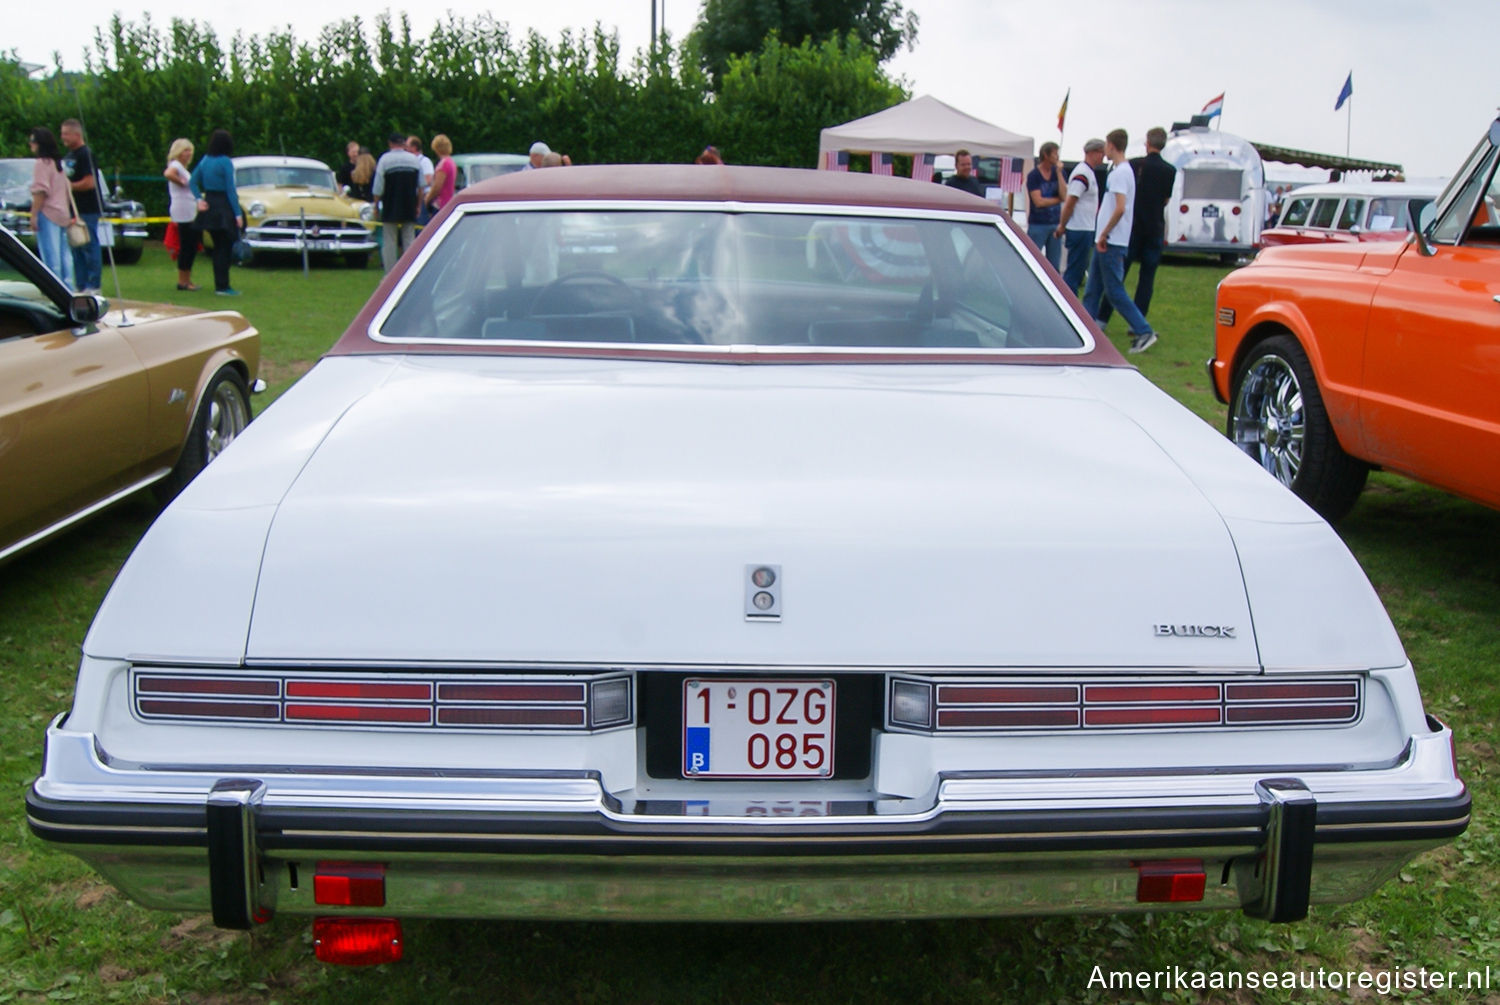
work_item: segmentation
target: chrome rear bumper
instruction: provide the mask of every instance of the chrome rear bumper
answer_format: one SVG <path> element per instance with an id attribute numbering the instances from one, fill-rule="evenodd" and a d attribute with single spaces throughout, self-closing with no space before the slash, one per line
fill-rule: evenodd
<path id="1" fill-rule="evenodd" d="M 706 815 L 704 803 L 621 802 L 587 772 L 297 772 L 242 777 L 217 773 L 124 768 L 105 763 L 91 737 L 54 727 L 48 736 L 46 768 L 27 796 L 29 821 L 34 833 L 78 855 L 145 907 L 212 912 L 223 927 L 249 927 L 275 912 L 334 913 L 314 903 L 311 876 L 319 861 L 352 860 L 386 864 L 386 903 L 378 908 L 339 908 L 336 913 L 495 918 L 766 919 L 926 917 L 1217 907 L 1282 921 L 1305 917 L 1308 902 L 1343 902 L 1367 895 L 1416 854 L 1456 836 L 1467 827 L 1470 798 L 1453 771 L 1448 730 L 1413 738 L 1397 764 L 1368 770 L 1314 770 L 1283 778 L 1235 774 L 967 775 L 942 779 L 930 801 L 845 799 L 828 802 L 826 817 Z M 1142 863 L 1199 860 L 1208 879 L 1203 901 L 1141 904 L 1136 895 Z"/>

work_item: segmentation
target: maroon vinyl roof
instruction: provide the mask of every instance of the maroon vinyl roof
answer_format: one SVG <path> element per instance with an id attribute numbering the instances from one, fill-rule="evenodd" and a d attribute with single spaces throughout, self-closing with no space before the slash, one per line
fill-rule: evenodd
<path id="1" fill-rule="evenodd" d="M 809 354 L 681 352 L 673 349 L 623 346 L 553 348 L 491 342 L 461 347 L 415 343 L 389 344 L 370 340 L 367 332 L 378 311 L 427 240 L 456 206 L 470 204 L 494 205 L 509 202 L 583 201 L 704 202 L 852 207 L 945 212 L 970 212 L 990 215 L 1026 239 L 996 204 L 945 185 L 854 173 L 779 168 L 691 165 L 594 165 L 519 171 L 486 180 L 462 190 L 419 236 L 415 244 L 384 279 L 328 354 L 474 354 L 584 356 L 744 363 L 817 362 L 883 362 L 1047 363 L 1053 365 L 1129 365 L 1096 328 L 1094 351 L 1083 355 L 1059 356 L 1055 353 L 995 356 L 964 356 L 929 350 L 915 350 L 910 353 L 865 355 L 852 351 Z M 1088 321 L 1073 295 L 1064 289 L 1064 295 Z M 1047 267 L 1051 280 L 1061 288 L 1060 278 Z"/>

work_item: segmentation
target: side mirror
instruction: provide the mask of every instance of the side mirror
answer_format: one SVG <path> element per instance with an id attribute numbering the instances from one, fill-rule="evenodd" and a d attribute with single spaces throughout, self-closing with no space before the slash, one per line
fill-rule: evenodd
<path id="1" fill-rule="evenodd" d="M 341 193 L 346 197 L 351 195 L 352 190 L 351 186 L 347 185 L 343 185 L 341 188 Z"/>
<path id="2" fill-rule="evenodd" d="M 75 325 L 80 326 L 92 324 L 100 320 L 107 312 L 108 306 L 106 301 L 100 296 L 91 294 L 87 295 L 80 294 L 72 297 L 69 304 L 69 318 Z"/>
<path id="3" fill-rule="evenodd" d="M 1423 206 L 1418 215 L 1417 226 L 1413 233 L 1413 237 L 1417 245 L 1419 253 L 1424 257 L 1432 257 L 1435 253 L 1435 248 L 1428 236 L 1435 219 L 1435 203 L 1428 203 Z M 1492 126 L 1492 134 L 1497 130 Z M 1500 127 L 1500 121 L 1495 124 Z"/>

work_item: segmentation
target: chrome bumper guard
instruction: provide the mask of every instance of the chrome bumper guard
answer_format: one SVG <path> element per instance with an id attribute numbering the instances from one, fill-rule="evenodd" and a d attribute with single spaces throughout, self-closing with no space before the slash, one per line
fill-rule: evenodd
<path id="1" fill-rule="evenodd" d="M 504 877 L 474 878 L 475 916 L 670 917 L 681 905 L 660 900 L 712 887 L 741 919 L 822 916 L 817 901 L 829 891 L 846 894 L 874 876 L 860 907 L 840 906 L 844 917 L 953 916 L 965 913 L 1047 913 L 1055 888 L 1024 902 L 1006 899 L 1014 885 L 1036 884 L 1036 875 L 1095 877 L 1076 884 L 1109 895 L 1051 904 L 1061 910 L 1239 906 L 1249 915 L 1280 923 L 1306 918 L 1310 902 L 1350 900 L 1369 893 L 1415 854 L 1459 835 L 1468 825 L 1470 796 L 1453 772 L 1448 730 L 1413 738 L 1396 762 L 1364 770 L 1310 769 L 1296 777 L 1235 774 L 1039 776 L 969 773 L 940 780 L 932 800 L 895 806 L 855 802 L 823 818 L 699 817 L 659 804 L 621 805 L 587 772 L 269 772 L 258 778 L 109 764 L 91 735 L 49 728 L 45 771 L 27 794 L 29 824 L 37 836 L 80 855 L 118 884 L 128 878 L 146 903 L 164 875 L 208 893 L 150 906 L 212 910 L 216 925 L 244 930 L 269 919 L 287 888 L 287 868 L 324 859 L 381 859 L 433 889 L 453 889 L 454 870 L 508 869 Z M 1221 882 L 1213 898 L 1196 904 L 1136 905 L 1114 877 L 1144 861 L 1199 858 Z M 495 915 L 494 893 L 534 880 L 538 862 L 550 878 L 521 914 Z M 581 910 L 567 894 L 608 889 L 611 901 Z M 431 901 L 396 899 L 386 913 L 424 913 Z M 771 888 L 806 892 L 801 903 L 764 902 Z M 917 886 L 926 881 L 949 897 L 925 902 Z M 306 911 L 306 894 L 295 891 L 285 910 Z M 974 877 L 997 883 L 989 894 L 975 893 Z M 644 910 L 635 890 L 658 897 Z"/>

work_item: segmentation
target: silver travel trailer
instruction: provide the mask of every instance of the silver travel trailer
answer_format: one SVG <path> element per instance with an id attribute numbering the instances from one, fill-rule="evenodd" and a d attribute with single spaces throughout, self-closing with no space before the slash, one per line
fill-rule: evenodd
<path id="1" fill-rule="evenodd" d="M 1231 258 L 1251 253 L 1260 243 L 1266 196 L 1263 163 L 1255 146 L 1245 139 L 1196 123 L 1186 126 L 1176 125 L 1161 155 L 1177 169 L 1172 193 L 1165 210 L 1165 251 L 1172 252 L 1209 253 Z"/>

